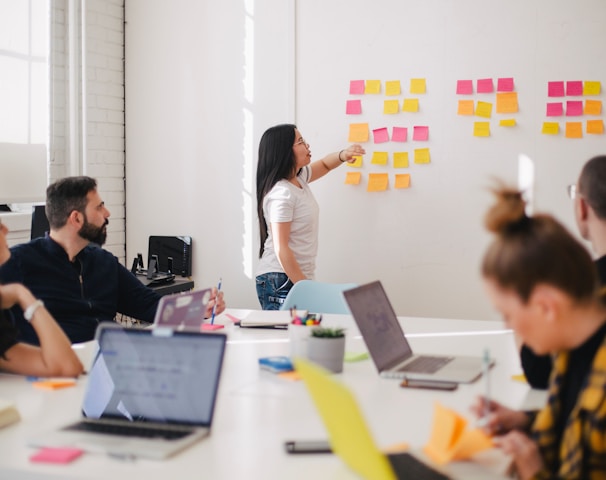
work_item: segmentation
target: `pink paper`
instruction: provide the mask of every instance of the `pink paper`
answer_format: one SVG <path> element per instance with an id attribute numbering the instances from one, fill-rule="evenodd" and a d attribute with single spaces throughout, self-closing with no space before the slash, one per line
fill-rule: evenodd
<path id="1" fill-rule="evenodd" d="M 397 142 L 406 142 L 407 140 L 407 128 L 403 127 L 393 127 L 392 137 L 392 141 Z"/>
<path id="2" fill-rule="evenodd" d="M 564 82 L 562 81 L 551 81 L 549 82 L 548 83 L 548 96 L 551 97 L 561 97 L 565 96 L 564 89 Z"/>
<path id="3" fill-rule="evenodd" d="M 359 100 L 348 100 L 346 106 L 346 114 L 352 115 L 353 114 L 360 114 L 362 113 L 361 100 L 357 99 Z"/>
<path id="4" fill-rule="evenodd" d="M 498 78 L 497 85 L 497 91 L 500 92 L 513 92 L 514 90 L 514 80 L 511 76 L 507 78 Z"/>
<path id="5" fill-rule="evenodd" d="M 388 130 L 387 128 L 380 128 L 378 129 L 374 129 L 373 131 L 374 143 L 384 143 L 389 141 L 389 137 Z"/>
<path id="6" fill-rule="evenodd" d="M 352 94 L 364 94 L 365 88 L 365 84 L 364 80 L 351 80 L 350 83 L 350 89 L 349 93 Z"/>
<path id="7" fill-rule="evenodd" d="M 460 95 L 466 95 L 473 94 L 473 81 L 471 80 L 458 80 L 457 83 L 457 88 L 456 93 Z"/>
<path id="8" fill-rule="evenodd" d="M 491 93 L 494 91 L 494 87 L 492 78 L 488 78 L 486 79 L 478 79 L 477 82 L 477 92 L 480 93 Z"/>
<path id="9" fill-rule="evenodd" d="M 414 126 L 413 133 L 413 140 L 416 141 L 426 141 L 428 140 L 429 128 L 428 126 Z"/>
<path id="10" fill-rule="evenodd" d="M 43 448 L 30 457 L 30 462 L 41 463 L 55 463 L 64 464 L 69 463 L 79 457 L 83 452 L 83 450 L 75 448 Z"/>
<path id="11" fill-rule="evenodd" d="M 581 81 L 570 81 L 566 82 L 566 95 L 569 96 L 582 96 L 583 94 L 583 82 Z"/>
<path id="12" fill-rule="evenodd" d="M 563 114 L 563 106 L 562 102 L 550 102 L 552 103 L 547 103 L 547 110 L 546 115 L 549 117 L 558 116 L 562 116 Z"/>
<path id="13" fill-rule="evenodd" d="M 583 114 L 583 102 L 581 101 L 567 101 L 566 104 L 566 116 L 579 116 Z"/>

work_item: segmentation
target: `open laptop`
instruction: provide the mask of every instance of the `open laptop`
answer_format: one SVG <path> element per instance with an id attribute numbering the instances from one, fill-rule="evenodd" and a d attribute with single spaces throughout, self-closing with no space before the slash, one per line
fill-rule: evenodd
<path id="1" fill-rule="evenodd" d="M 409 479 L 422 480 L 442 480 L 450 478 L 408 452 L 385 454 L 378 449 L 353 394 L 347 387 L 335 380 L 323 369 L 303 359 L 294 360 L 296 370 L 300 375 L 308 390 L 328 432 L 331 448 L 344 462 L 362 478 L 371 478 L 375 480 Z"/>
<path id="2" fill-rule="evenodd" d="M 210 434 L 226 344 L 226 335 L 218 333 L 177 332 L 169 329 L 131 329 L 108 323 L 98 326 L 96 337 L 99 345 L 99 350 L 89 374 L 82 409 L 83 418 L 78 422 L 40 435 L 27 441 L 32 447 L 70 447 L 128 457 L 166 458 Z"/>
<path id="3" fill-rule="evenodd" d="M 437 381 L 465 383 L 471 383 L 480 376 L 485 368 L 483 357 L 417 355 L 413 353 L 391 304 L 380 281 L 376 281 L 343 292 L 354 319 L 360 331 L 375 365 L 381 376 L 392 378 L 423 379 Z"/>
<path id="4" fill-rule="evenodd" d="M 177 330 L 200 331 L 202 325 L 204 321 L 207 306 L 209 302 L 211 294 L 211 288 L 205 289 L 178 293 L 161 297 L 156 312 L 153 327 L 167 327 Z"/>

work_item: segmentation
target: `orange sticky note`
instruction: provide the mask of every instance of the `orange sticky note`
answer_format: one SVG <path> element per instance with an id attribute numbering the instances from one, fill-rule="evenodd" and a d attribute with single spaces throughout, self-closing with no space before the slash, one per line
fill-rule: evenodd
<path id="1" fill-rule="evenodd" d="M 350 185 L 356 185 L 360 184 L 361 180 L 361 172 L 357 171 L 353 171 L 355 172 L 347 172 L 346 175 L 345 184 Z"/>
<path id="2" fill-rule="evenodd" d="M 414 78 L 410 80 L 410 93 L 417 94 L 425 94 L 426 92 L 426 80 L 423 78 Z"/>
<path id="3" fill-rule="evenodd" d="M 583 137 L 582 126 L 582 122 L 566 122 L 565 135 L 566 138 L 581 138 Z"/>
<path id="4" fill-rule="evenodd" d="M 354 123 L 349 125 L 349 133 L 348 142 L 368 142 L 369 136 L 369 130 L 368 123 Z"/>
<path id="5" fill-rule="evenodd" d="M 297 381 L 301 380 L 301 377 L 299 373 L 295 370 L 292 371 L 282 372 L 281 372 L 277 374 L 277 376 L 283 379 L 293 381 Z"/>
<path id="6" fill-rule="evenodd" d="M 394 114 L 399 113 L 399 101 L 397 100 L 385 100 L 384 103 L 384 109 L 383 113 L 386 114 Z"/>
<path id="7" fill-rule="evenodd" d="M 405 189 L 410 187 L 410 174 L 396 174 L 395 177 L 395 188 L 398 189 Z"/>
<path id="8" fill-rule="evenodd" d="M 393 155 L 393 164 L 394 168 L 408 168 L 409 166 L 408 152 L 394 152 Z"/>
<path id="9" fill-rule="evenodd" d="M 542 134 L 551 135 L 558 135 L 559 131 L 559 123 L 555 122 L 544 122 L 542 128 Z"/>
<path id="10" fill-rule="evenodd" d="M 385 84 L 385 95 L 389 96 L 393 96 L 400 95 L 401 91 L 401 85 L 399 80 L 394 80 L 396 81 L 386 81 Z"/>
<path id="11" fill-rule="evenodd" d="M 374 192 L 383 191 L 387 190 L 389 181 L 387 173 L 369 173 L 367 192 Z"/>
<path id="12" fill-rule="evenodd" d="M 518 112 L 518 103 L 517 92 L 508 92 L 504 93 L 496 93 L 496 113 L 514 113 Z"/>
<path id="13" fill-rule="evenodd" d="M 477 137 L 489 137 L 490 135 L 490 123 L 488 122 L 474 122 L 474 130 L 473 135 Z"/>
<path id="14" fill-rule="evenodd" d="M 365 86 L 365 93 L 368 94 L 379 94 L 381 90 L 381 84 L 380 80 L 367 80 Z"/>
<path id="15" fill-rule="evenodd" d="M 458 115 L 474 115 L 474 101 L 472 100 L 459 100 L 458 105 Z"/>
<path id="16" fill-rule="evenodd" d="M 388 152 L 384 152 L 374 151 L 373 154 L 371 161 L 372 164 L 385 165 L 387 165 L 388 161 Z"/>
<path id="17" fill-rule="evenodd" d="M 602 110 L 602 102 L 598 100 L 589 100 L 589 99 L 585 101 L 584 110 L 584 114 L 589 115 L 600 115 Z"/>
<path id="18" fill-rule="evenodd" d="M 33 386 L 37 388 L 54 390 L 69 387 L 75 386 L 76 381 L 72 379 L 50 379 L 46 380 L 38 381 L 32 383 Z"/>
<path id="19" fill-rule="evenodd" d="M 480 101 L 478 101 L 477 104 L 475 114 L 478 116 L 486 118 L 490 118 L 492 113 L 492 103 Z"/>
<path id="20" fill-rule="evenodd" d="M 414 98 L 410 98 L 412 99 L 404 99 L 403 104 L 402 111 L 407 112 L 418 112 L 419 110 L 419 103 L 418 99 Z"/>
<path id="21" fill-rule="evenodd" d="M 417 164 L 426 164 L 430 163 L 430 155 L 429 148 L 423 148 L 421 149 L 415 149 L 414 152 L 414 163 Z"/>
<path id="22" fill-rule="evenodd" d="M 604 125 L 603 120 L 587 120 L 586 128 L 586 132 L 589 134 L 603 134 L 604 132 Z"/>

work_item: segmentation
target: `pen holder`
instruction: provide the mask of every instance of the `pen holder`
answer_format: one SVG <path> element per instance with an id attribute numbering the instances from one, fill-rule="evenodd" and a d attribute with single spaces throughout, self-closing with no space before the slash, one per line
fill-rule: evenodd
<path id="1" fill-rule="evenodd" d="M 311 332 L 314 327 L 312 326 L 289 324 L 288 328 L 290 345 L 290 357 L 293 359 L 298 357 L 303 358 L 307 358 L 308 356 L 307 350 L 308 346 L 308 342 L 311 335 Z"/>

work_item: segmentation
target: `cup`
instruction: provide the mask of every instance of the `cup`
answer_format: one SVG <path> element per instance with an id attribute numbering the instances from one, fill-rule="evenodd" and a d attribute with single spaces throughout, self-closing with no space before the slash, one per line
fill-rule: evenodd
<path id="1" fill-rule="evenodd" d="M 288 328 L 290 345 L 290 354 L 291 360 L 298 357 L 307 358 L 307 350 L 308 340 L 311 335 L 311 332 L 313 327 L 302 325 L 289 324 Z"/>

